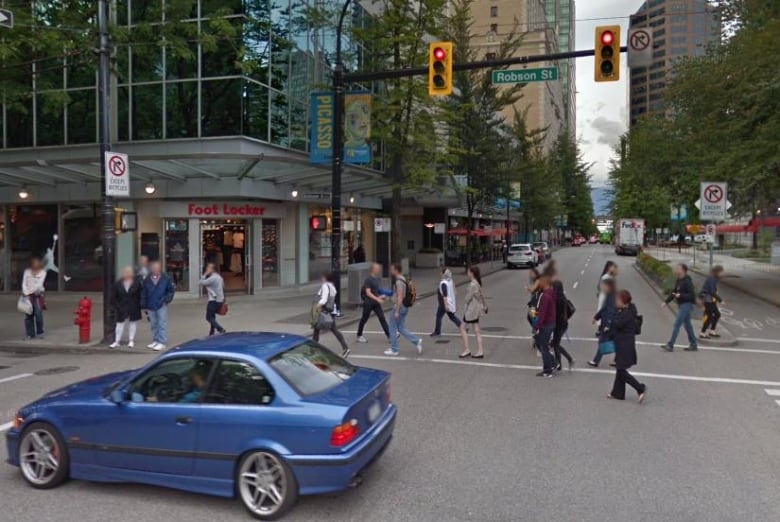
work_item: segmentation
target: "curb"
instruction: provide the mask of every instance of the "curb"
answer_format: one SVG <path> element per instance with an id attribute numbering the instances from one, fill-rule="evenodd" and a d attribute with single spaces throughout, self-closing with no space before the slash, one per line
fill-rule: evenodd
<path id="1" fill-rule="evenodd" d="M 20 342 L 11 344 L 0 344 L 0 353 L 37 354 L 43 355 L 50 354 L 71 354 L 75 355 L 112 354 L 152 354 L 164 352 L 154 352 L 144 347 L 130 349 L 125 347 L 114 349 L 110 349 L 99 341 L 95 341 L 85 345 L 75 345 L 61 344 L 57 346 L 29 344 Z M 359 316 L 338 322 L 340 328 L 357 324 L 361 320 Z M 418 300 L 426 299 L 436 294 L 435 290 L 418 293 Z M 505 265 L 499 264 L 496 268 L 483 274 L 483 278 L 503 270 Z M 463 286 L 469 281 L 463 281 L 455 284 L 456 288 Z M 392 306 L 387 306 L 384 310 L 389 311 Z"/>
<path id="2" fill-rule="evenodd" d="M 698 339 L 698 343 L 705 346 L 728 347 L 733 347 L 739 344 L 737 339 L 729 330 L 722 326 L 718 326 L 719 329 L 727 333 L 727 336 L 716 339 Z M 646 283 L 662 300 L 666 298 L 666 296 L 661 289 L 637 264 L 632 264 L 634 268 L 640 276 Z M 670 312 L 675 316 L 677 312 L 672 310 L 672 306 L 676 309 L 676 304 L 672 302 L 667 307 Z"/>
<path id="3" fill-rule="evenodd" d="M 773 306 L 780 307 L 780 301 L 771 299 L 765 296 L 736 285 L 728 280 L 728 276 L 720 280 L 720 284 L 729 288 L 740 292 L 750 297 L 760 300 Z M 692 271 L 704 277 L 708 277 L 708 273 L 697 268 L 692 268 Z"/>

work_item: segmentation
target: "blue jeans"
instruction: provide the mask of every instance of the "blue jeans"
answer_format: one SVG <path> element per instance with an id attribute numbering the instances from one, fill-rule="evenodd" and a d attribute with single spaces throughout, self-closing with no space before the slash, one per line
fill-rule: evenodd
<path id="1" fill-rule="evenodd" d="M 550 351 L 550 342 L 555 329 L 554 325 L 548 326 L 539 328 L 538 334 L 536 336 L 536 340 L 537 346 L 541 353 L 543 361 L 543 371 L 546 373 L 552 373 L 553 369 L 557 366 L 555 358 Z"/>
<path id="2" fill-rule="evenodd" d="M 35 295 L 30 295 L 29 298 L 32 305 L 32 314 L 25 315 L 25 326 L 26 336 L 32 338 L 38 336 L 44 335 L 44 331 L 43 314 L 40 305 L 39 297 Z"/>
<path id="3" fill-rule="evenodd" d="M 167 305 L 163 305 L 159 310 L 148 310 L 154 342 L 162 344 L 167 344 L 168 314 L 168 309 Z"/>
<path id="4" fill-rule="evenodd" d="M 390 321 L 389 323 L 390 329 L 391 349 L 395 352 L 399 351 L 397 331 L 399 333 L 413 344 L 416 345 L 421 339 L 410 332 L 406 328 L 405 323 L 408 313 L 408 308 L 402 305 L 399 311 L 399 316 L 397 320 L 395 317 L 395 311 L 391 312 Z"/>
<path id="5" fill-rule="evenodd" d="M 693 303 L 683 303 L 678 305 L 679 307 L 673 328 L 672 335 L 668 344 L 673 348 L 677 339 L 680 328 L 684 325 L 690 345 L 695 348 L 697 347 L 697 341 L 692 323 L 691 315 L 694 305 Z"/>
<path id="6" fill-rule="evenodd" d="M 221 333 L 225 331 L 223 327 L 218 323 L 216 316 L 217 316 L 217 312 L 221 306 L 223 302 L 212 301 L 208 301 L 206 309 L 206 320 L 210 326 L 209 335 L 213 335 L 216 331 Z"/>
<path id="7" fill-rule="evenodd" d="M 461 325 L 461 320 L 456 316 L 454 312 L 446 311 L 445 306 L 440 302 L 438 306 L 436 317 L 435 326 L 433 334 L 437 335 L 441 335 L 442 321 L 443 317 L 446 315 L 454 325 L 459 329 Z"/>

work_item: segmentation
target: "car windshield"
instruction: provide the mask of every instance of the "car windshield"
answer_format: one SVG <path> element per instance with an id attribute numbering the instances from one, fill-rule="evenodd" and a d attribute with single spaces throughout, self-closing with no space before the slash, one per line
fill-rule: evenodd
<path id="1" fill-rule="evenodd" d="M 304 397 L 321 393 L 331 389 L 350 378 L 358 369 L 332 352 L 312 342 L 306 342 L 276 356 L 270 360 L 270 365 L 291 385 Z"/>
<path id="2" fill-rule="evenodd" d="M 512 245 L 509 250 L 511 252 L 527 251 L 530 250 L 530 246 L 526 245 Z"/>
<path id="3" fill-rule="evenodd" d="M 535 242 L 537 243 L 533 243 L 533 247 L 536 248 L 542 248 L 546 245 L 542 242 Z"/>

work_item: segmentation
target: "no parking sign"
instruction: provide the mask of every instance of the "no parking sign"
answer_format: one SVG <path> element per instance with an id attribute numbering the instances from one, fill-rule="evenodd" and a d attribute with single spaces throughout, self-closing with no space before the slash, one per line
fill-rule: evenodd
<path id="1" fill-rule="evenodd" d="M 106 173 L 105 171 L 106 195 L 111 196 L 126 197 L 130 197 L 130 190 L 129 167 L 128 157 L 126 154 L 114 152 L 106 152 L 105 157 Z"/>

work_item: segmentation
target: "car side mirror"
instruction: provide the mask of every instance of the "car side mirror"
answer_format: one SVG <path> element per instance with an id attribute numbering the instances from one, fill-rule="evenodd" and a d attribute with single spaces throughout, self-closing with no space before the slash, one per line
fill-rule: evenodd
<path id="1" fill-rule="evenodd" d="M 120 389 L 116 389 L 111 392 L 110 399 L 113 402 L 118 405 L 126 401 L 127 397 L 126 392 Z"/>

